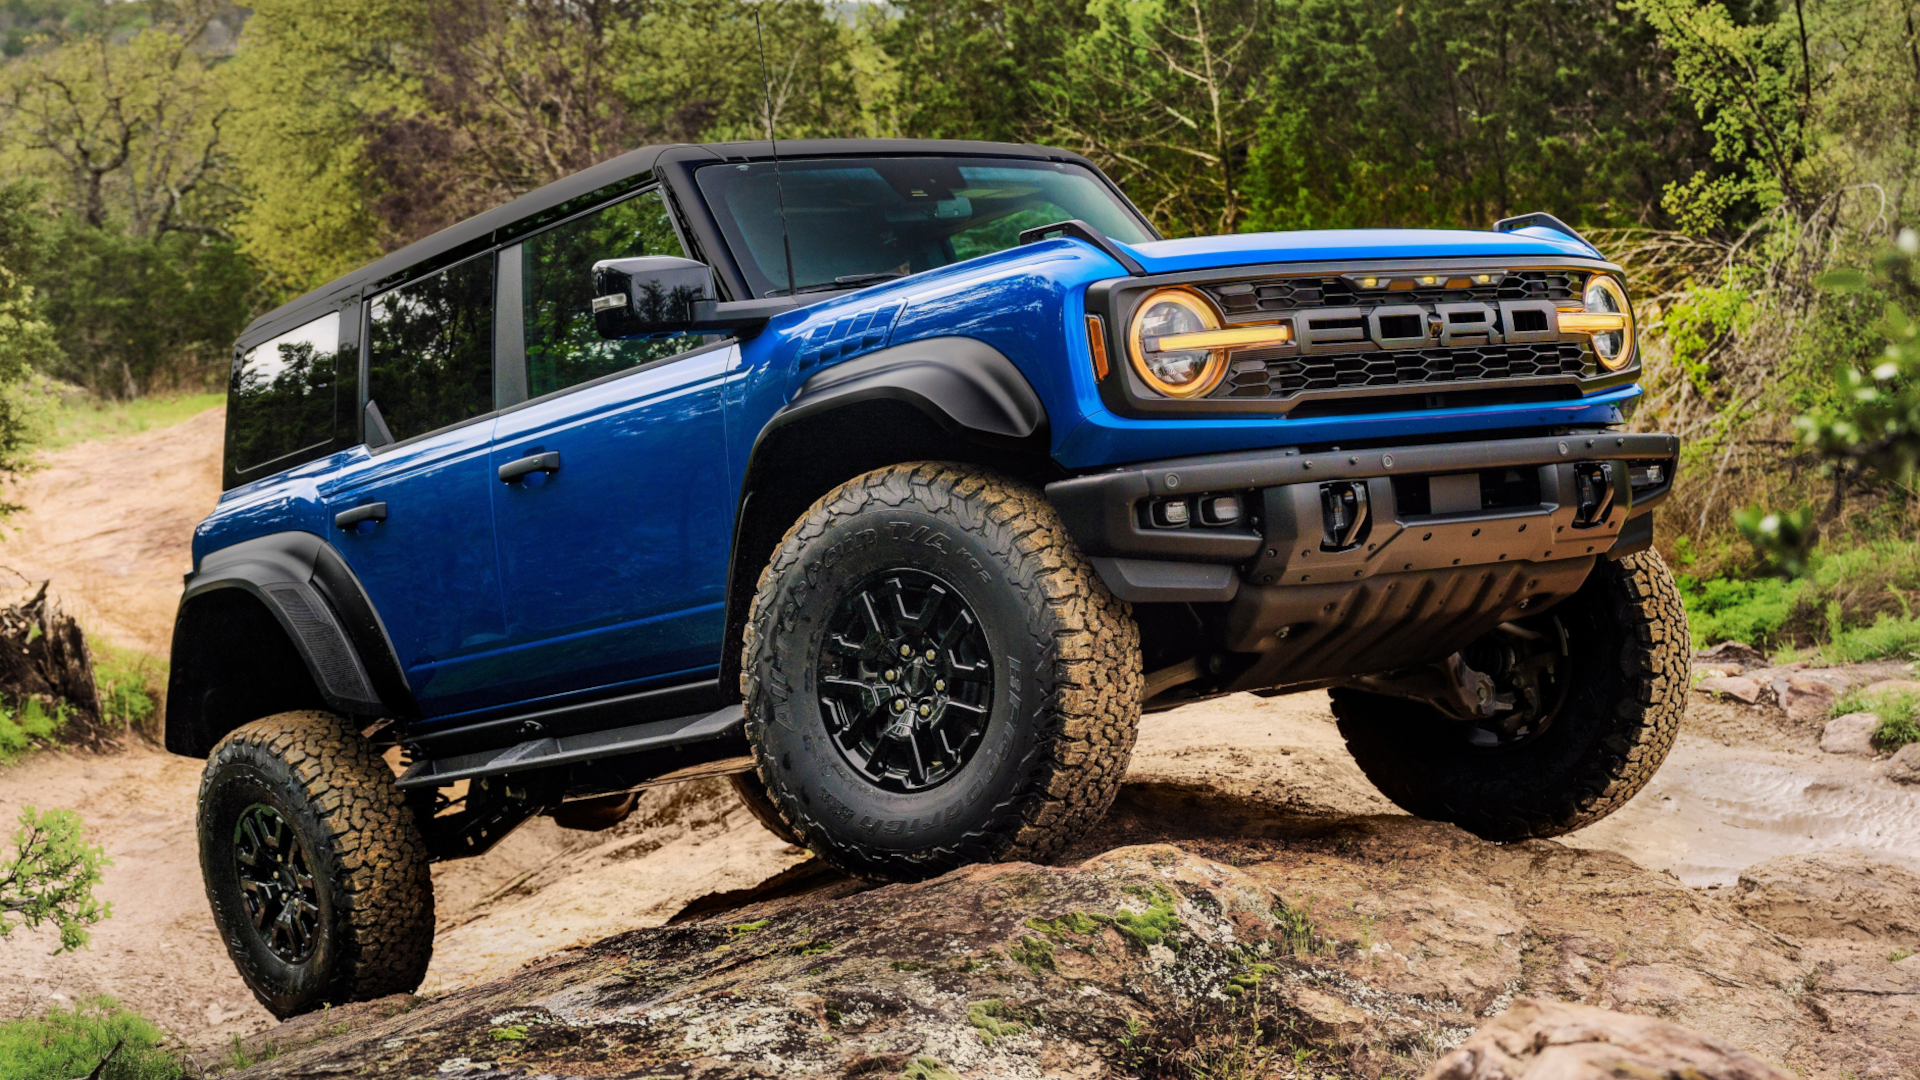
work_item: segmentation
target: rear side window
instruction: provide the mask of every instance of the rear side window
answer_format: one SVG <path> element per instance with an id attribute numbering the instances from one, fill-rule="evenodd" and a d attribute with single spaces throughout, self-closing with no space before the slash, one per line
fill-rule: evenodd
<path id="1" fill-rule="evenodd" d="M 394 440 L 402 440 L 493 411 L 492 367 L 494 258 L 489 254 L 458 265 L 420 281 L 383 293 L 371 302 L 367 396 Z M 381 441 L 369 431 L 370 441 Z"/>
<path id="2" fill-rule="evenodd" d="M 340 336 L 339 313 L 331 313 L 245 351 L 236 359 L 229 386 L 227 429 L 227 459 L 234 474 L 260 473 L 269 467 L 286 468 L 317 455 L 331 444 L 334 425 L 336 354 Z"/>
<path id="3" fill-rule="evenodd" d="M 597 336 L 590 303 L 594 296 L 592 265 L 602 259 L 665 255 L 684 258 L 684 251 L 673 229 L 663 197 L 655 189 L 563 224 L 526 240 L 522 246 L 527 393 L 533 398 L 695 347 L 707 340 L 700 336 L 604 341 Z"/>

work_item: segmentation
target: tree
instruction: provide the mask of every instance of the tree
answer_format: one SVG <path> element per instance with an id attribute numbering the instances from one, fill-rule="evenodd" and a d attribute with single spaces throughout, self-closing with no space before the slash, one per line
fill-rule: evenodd
<path id="1" fill-rule="evenodd" d="M 47 370 L 109 396 L 130 397 L 159 386 L 201 383 L 218 368 L 252 307 L 252 277 L 227 226 L 237 203 L 226 133 L 233 112 L 214 57 L 203 48 L 218 11 L 208 0 L 182 8 L 149 8 L 163 18 L 131 30 L 111 22 L 86 26 L 66 40 L 26 55 L 0 69 L 0 161 L 13 176 L 34 179 L 57 223 L 45 232 L 55 273 L 39 275 L 41 302 L 61 349 Z"/>
<path id="2" fill-rule="evenodd" d="M 1051 138 L 1088 155 L 1110 171 L 1167 233 L 1180 234 L 1236 232 L 1245 214 L 1244 162 L 1268 88 L 1266 0 L 1097 0 L 1088 8 L 1097 25 L 1075 41 L 1057 75 L 1039 87 L 1041 110 Z"/>
<path id="3" fill-rule="evenodd" d="M 36 218 L 37 191 L 30 185 L 17 183 L 0 187 L 0 476 L 13 476 L 30 467 L 31 404 L 27 384 L 31 371 L 56 368 L 61 356 L 52 328 L 40 315 L 33 287 L 27 282 L 43 263 L 43 243 Z M 0 517 L 16 507 L 0 504 Z"/>
<path id="4" fill-rule="evenodd" d="M 13 836 L 14 854 L 10 861 L 0 862 L 0 938 L 22 923 L 30 929 L 49 922 L 58 929 L 60 943 L 55 953 L 75 950 L 86 946 L 91 936 L 87 928 L 110 916 L 112 907 L 95 899 L 92 889 L 100 882 L 102 868 L 112 864 L 101 847 L 87 842 L 80 817 L 70 810 L 51 810 L 41 813 L 26 805 L 18 816 L 19 826 Z"/>
<path id="5" fill-rule="evenodd" d="M 1271 22 L 1272 93 L 1252 149 L 1247 182 L 1255 227 L 1486 226 L 1503 215 L 1542 209 L 1582 225 L 1665 225 L 1661 202 L 1667 184 L 1710 165 L 1709 143 L 1648 23 L 1607 0 L 1523 0 L 1519 4 L 1478 0 L 1276 0 Z"/>

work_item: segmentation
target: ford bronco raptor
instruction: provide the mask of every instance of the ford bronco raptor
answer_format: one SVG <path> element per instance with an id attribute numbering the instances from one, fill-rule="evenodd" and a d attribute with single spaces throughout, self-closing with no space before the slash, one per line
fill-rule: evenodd
<path id="1" fill-rule="evenodd" d="M 1329 689 L 1340 729 L 1364 773 L 1404 809 L 1497 839 L 1554 836 L 1609 815 L 1648 782 L 1676 735 L 1686 675 L 1684 614 L 1651 532 L 1675 471 L 1677 438 L 1626 430 L 1639 392 L 1634 315 L 1620 270 L 1565 224 L 1537 213 L 1475 231 L 1296 232 L 1165 240 L 1102 172 L 1079 155 L 1031 145 L 900 140 L 659 146 L 636 150 L 444 230 L 260 317 L 238 341 L 231 374 L 221 501 L 198 529 L 172 647 L 166 747 L 207 761 L 198 810 L 204 885 L 229 952 L 258 998 L 278 1016 L 415 988 L 432 952 L 431 862 L 480 854 L 534 814 L 580 829 L 614 825 L 647 785 L 726 775 L 765 825 L 850 873 L 882 880 L 920 879 L 970 862 L 1054 857 L 1106 811 L 1126 771 L 1140 714 L 1220 695 Z"/>

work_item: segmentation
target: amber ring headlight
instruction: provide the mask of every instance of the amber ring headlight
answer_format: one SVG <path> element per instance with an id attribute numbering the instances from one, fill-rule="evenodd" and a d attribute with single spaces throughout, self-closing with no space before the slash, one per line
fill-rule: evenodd
<path id="1" fill-rule="evenodd" d="M 1594 351 L 1602 366 L 1611 371 L 1620 371 L 1631 363 L 1635 340 L 1633 317 L 1624 289 L 1616 278 L 1607 274 L 1596 274 L 1589 278 L 1584 294 L 1582 308 L 1562 310 L 1559 314 L 1559 328 L 1564 332 L 1589 334 Z"/>
<path id="2" fill-rule="evenodd" d="M 1184 339 L 1221 330 L 1221 318 L 1203 298 L 1183 289 L 1165 289 L 1152 294 L 1139 306 L 1131 321 L 1128 336 L 1129 355 L 1135 372 L 1153 391 L 1170 398 L 1187 399 L 1203 396 L 1217 387 L 1226 373 L 1226 349 L 1203 339 L 1190 345 Z"/>

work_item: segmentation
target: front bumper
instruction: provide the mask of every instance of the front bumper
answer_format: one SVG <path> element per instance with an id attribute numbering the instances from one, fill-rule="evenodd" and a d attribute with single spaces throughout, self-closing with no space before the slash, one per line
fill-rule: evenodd
<path id="1" fill-rule="evenodd" d="M 1609 432 L 1310 453 L 1281 449 L 1166 460 L 1056 481 L 1045 489 L 1071 534 L 1117 597 L 1139 604 L 1199 604 L 1210 670 L 1218 669 L 1220 690 L 1303 684 L 1440 659 L 1501 622 L 1542 611 L 1577 591 L 1596 558 L 1621 555 L 1650 545 L 1653 508 L 1670 493 L 1680 443 L 1673 435 Z M 1368 521 L 1360 530 L 1342 530 L 1329 520 L 1329 489 L 1366 504 Z M 1201 524 L 1202 502 L 1225 496 L 1236 497 L 1242 513 L 1232 524 Z M 1192 525 L 1156 527 L 1155 505 L 1186 500 Z"/>

